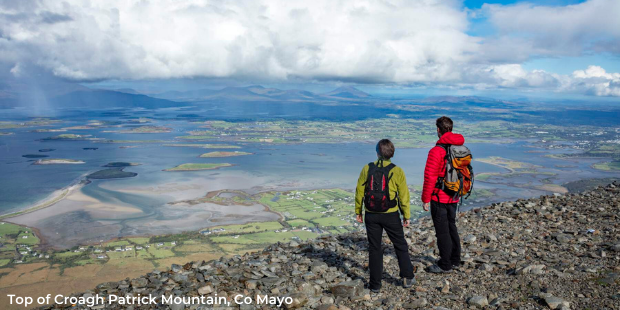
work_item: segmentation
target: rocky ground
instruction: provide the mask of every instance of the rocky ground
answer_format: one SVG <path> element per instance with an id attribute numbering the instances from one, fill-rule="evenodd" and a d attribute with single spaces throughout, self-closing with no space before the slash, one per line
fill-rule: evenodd
<path id="1" fill-rule="evenodd" d="M 572 194 L 496 204 L 461 214 L 458 224 L 462 238 L 464 266 L 451 274 L 428 274 L 423 270 L 438 258 L 431 218 L 423 218 L 406 230 L 413 262 L 418 267 L 416 285 L 409 289 L 402 288 L 395 256 L 389 241 L 385 237 L 384 284 L 380 294 L 371 294 L 365 287 L 367 280 L 367 244 L 364 232 L 325 237 L 302 243 L 274 244 L 261 252 L 206 262 L 193 262 L 182 266 L 174 265 L 165 271 L 155 271 L 137 279 L 101 284 L 97 288 L 75 296 L 86 297 L 97 295 L 135 296 L 139 295 L 224 297 L 231 302 L 230 309 L 273 309 L 275 305 L 237 305 L 232 299 L 237 295 L 251 296 L 256 303 L 256 296 L 291 297 L 292 303 L 282 307 L 326 310 L 371 309 L 620 309 L 619 273 L 620 265 L 620 183 L 577 194 Z M 160 297 L 159 304 L 129 306 L 116 303 L 97 306 L 92 308 L 137 309 L 160 308 L 185 309 L 212 309 L 212 306 L 192 304 L 162 305 Z M 62 304 L 44 307 L 44 309 L 62 308 Z M 215 309 L 227 309 L 225 305 Z"/>

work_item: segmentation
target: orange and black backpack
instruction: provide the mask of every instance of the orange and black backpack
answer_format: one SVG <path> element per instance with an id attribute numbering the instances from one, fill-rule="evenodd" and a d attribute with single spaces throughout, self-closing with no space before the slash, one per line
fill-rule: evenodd
<path id="1" fill-rule="evenodd" d="M 474 176 L 473 169 L 471 165 L 472 157 L 471 151 L 466 146 L 462 145 L 436 144 L 446 150 L 445 163 L 445 175 L 437 180 L 436 186 L 447 194 L 453 196 L 454 201 L 455 199 L 463 197 L 467 199 L 473 190 Z"/>

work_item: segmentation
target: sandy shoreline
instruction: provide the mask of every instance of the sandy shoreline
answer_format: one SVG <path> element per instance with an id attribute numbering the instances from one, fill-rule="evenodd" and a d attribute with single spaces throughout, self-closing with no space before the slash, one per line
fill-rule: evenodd
<path id="1" fill-rule="evenodd" d="M 74 182 L 70 185 L 61 189 L 57 190 L 53 192 L 45 198 L 35 203 L 31 206 L 18 211 L 16 211 L 0 215 L 0 220 L 7 220 L 11 218 L 34 212 L 40 210 L 50 207 L 57 203 L 61 201 L 71 194 L 79 190 L 90 182 L 82 176 L 78 181 Z"/>
<path id="2" fill-rule="evenodd" d="M 214 226 L 241 224 L 277 220 L 281 216 L 271 211 L 262 204 L 222 206 L 214 203 L 203 203 L 195 205 L 170 204 L 175 201 L 200 198 L 210 191 L 230 188 L 242 190 L 258 186 L 263 182 L 255 178 L 250 178 L 245 174 L 239 175 L 212 175 L 160 183 L 126 186 L 122 182 L 110 181 L 80 181 L 55 192 L 45 199 L 26 209 L 4 215 L 7 222 L 36 229 L 37 235 L 45 246 L 59 249 L 103 242 L 119 237 L 160 235 L 194 231 Z"/>

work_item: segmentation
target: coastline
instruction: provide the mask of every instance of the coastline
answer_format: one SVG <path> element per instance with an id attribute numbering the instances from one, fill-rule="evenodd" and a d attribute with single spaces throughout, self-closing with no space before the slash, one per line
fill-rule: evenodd
<path id="1" fill-rule="evenodd" d="M 0 220 L 6 221 L 11 218 L 18 216 L 23 215 L 47 208 L 52 206 L 57 203 L 63 200 L 67 197 L 72 193 L 80 189 L 84 186 L 90 183 L 90 181 L 84 177 L 88 174 L 85 174 L 78 179 L 78 180 L 67 186 L 61 189 L 57 190 L 53 192 L 45 198 L 24 209 L 0 215 Z"/>
<path id="2" fill-rule="evenodd" d="M 37 227 L 22 224 L 11 221 L 11 218 L 28 214 L 30 213 L 48 208 L 62 201 L 71 194 L 78 191 L 91 182 L 83 176 L 83 175 L 71 184 L 61 189 L 55 191 L 43 199 L 30 206 L 18 211 L 13 212 L 0 215 L 0 221 L 8 222 L 12 224 L 30 228 L 35 235 L 40 241 L 38 247 L 43 249 L 56 248 L 52 245 L 48 244 L 47 240 L 44 235 Z"/>
<path id="3" fill-rule="evenodd" d="M 116 237 L 145 236 L 156 236 L 201 230 L 212 226 L 231 225 L 278 220 L 282 217 L 278 214 L 270 211 L 262 204 L 224 206 L 212 203 L 203 203 L 191 206 L 182 204 L 167 204 L 174 201 L 196 199 L 204 196 L 205 192 L 221 189 L 222 185 L 238 190 L 242 189 L 239 185 L 244 184 L 253 187 L 261 183 L 248 184 L 245 176 L 235 176 L 219 177 L 217 181 L 205 183 L 203 177 L 181 182 L 162 183 L 155 186 L 120 188 L 98 188 L 104 183 L 94 182 L 96 186 L 82 193 L 82 187 L 92 182 L 83 177 L 69 186 L 53 193 L 46 198 L 24 209 L 5 214 L 6 222 L 25 227 L 39 229 L 37 235 L 46 248 L 64 249 L 77 245 L 84 245 L 108 241 Z M 111 191 L 117 191 L 124 199 L 103 200 L 96 196 L 91 196 L 92 192 Z M 147 199 L 144 204 L 131 204 L 137 199 Z"/>

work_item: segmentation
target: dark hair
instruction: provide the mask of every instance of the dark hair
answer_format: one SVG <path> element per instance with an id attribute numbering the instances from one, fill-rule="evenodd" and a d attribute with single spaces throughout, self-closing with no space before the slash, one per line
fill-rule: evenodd
<path id="1" fill-rule="evenodd" d="M 453 122 L 450 118 L 446 116 L 442 116 L 436 120 L 436 125 L 442 135 L 448 132 L 452 132 L 453 128 Z"/>
<path id="2" fill-rule="evenodd" d="M 378 143 L 376 147 L 377 154 L 383 159 L 388 160 L 394 156 L 395 148 L 393 143 L 388 139 L 383 139 L 378 142 Z"/>

